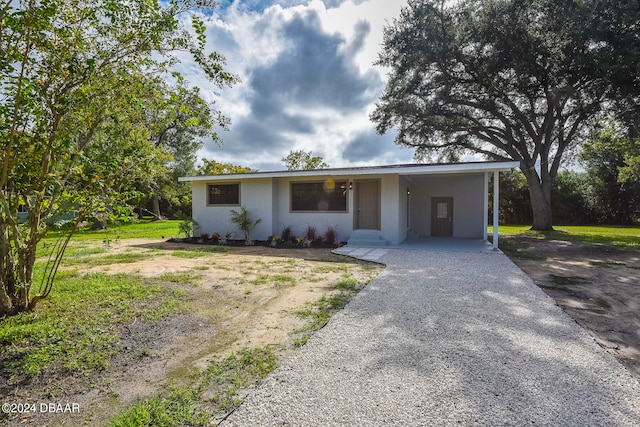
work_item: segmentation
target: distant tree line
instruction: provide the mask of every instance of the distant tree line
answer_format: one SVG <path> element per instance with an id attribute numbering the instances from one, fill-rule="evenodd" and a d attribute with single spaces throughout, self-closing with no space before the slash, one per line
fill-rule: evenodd
<path id="1" fill-rule="evenodd" d="M 632 225 L 640 222 L 640 149 L 638 141 L 628 138 L 614 126 L 607 126 L 593 134 L 578 156 L 578 163 L 580 167 L 575 170 L 560 171 L 552 185 L 552 206 L 554 223 L 570 225 L 585 224 L 599 224 Z M 500 175 L 500 200 L 499 213 L 500 223 L 511 224 L 531 224 L 533 220 L 526 177 L 518 170 Z"/>

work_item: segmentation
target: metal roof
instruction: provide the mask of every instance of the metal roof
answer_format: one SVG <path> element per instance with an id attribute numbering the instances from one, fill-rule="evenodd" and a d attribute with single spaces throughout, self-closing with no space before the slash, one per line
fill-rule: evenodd
<path id="1" fill-rule="evenodd" d="M 475 162 L 428 164 L 406 164 L 375 166 L 317 169 L 317 170 L 273 171 L 240 173 L 232 174 L 180 177 L 179 181 L 183 182 L 196 181 L 211 181 L 235 179 L 249 179 L 295 177 L 332 176 L 391 175 L 395 174 L 402 175 L 418 175 L 485 172 L 506 171 L 519 167 L 519 162 L 515 161 L 508 162 Z"/>

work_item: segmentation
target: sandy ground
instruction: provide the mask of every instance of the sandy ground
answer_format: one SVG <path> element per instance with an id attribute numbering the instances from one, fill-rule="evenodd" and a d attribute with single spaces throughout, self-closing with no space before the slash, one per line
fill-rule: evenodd
<path id="1" fill-rule="evenodd" d="M 619 360 L 640 378 L 640 252 L 636 250 L 602 245 L 526 238 L 515 238 L 511 236 L 503 249 L 522 270 L 526 273 L 574 319 L 591 333 L 598 343 L 615 355 Z M 511 248 L 525 248 L 516 254 Z"/>
<path id="2" fill-rule="evenodd" d="M 183 284 L 178 280 L 170 285 L 187 294 L 188 310 L 154 323 L 135 320 L 130 324 L 123 326 L 120 331 L 122 349 L 112 360 L 106 371 L 88 377 L 59 377 L 55 375 L 42 375 L 25 388 L 12 390 L 12 401 L 27 397 L 31 401 L 60 401 L 77 403 L 81 409 L 80 414 L 55 416 L 39 414 L 16 418 L 9 422 L 10 426 L 34 425 L 53 426 L 106 425 L 113 416 L 139 399 L 145 399 L 173 385 L 178 385 L 198 375 L 212 359 L 220 359 L 239 349 L 272 346 L 283 358 L 292 351 L 296 332 L 307 322 L 296 313 L 311 303 L 334 291 L 335 284 L 346 277 L 353 277 L 363 286 L 381 270 L 380 266 L 333 254 L 327 249 L 276 249 L 261 247 L 235 247 L 224 253 L 212 253 L 190 258 L 184 256 L 185 251 L 198 250 L 198 246 L 139 239 L 130 239 L 112 244 L 106 254 L 145 254 L 141 261 L 92 266 L 91 259 L 106 255 L 99 254 L 86 257 L 87 263 L 72 265 L 83 272 L 94 272 L 135 274 L 150 277 L 183 273 L 198 276 L 195 284 Z"/>

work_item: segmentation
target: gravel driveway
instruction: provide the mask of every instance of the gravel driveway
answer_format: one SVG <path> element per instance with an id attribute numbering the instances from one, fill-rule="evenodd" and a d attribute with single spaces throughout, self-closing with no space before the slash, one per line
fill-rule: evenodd
<path id="1" fill-rule="evenodd" d="M 265 380 L 222 425 L 227 426 L 497 426 L 501 425 L 520 426 L 640 426 L 640 382 L 613 357 L 595 343 L 592 337 L 569 317 L 502 253 L 456 253 L 390 249 L 378 259 L 388 267 L 303 347 Z"/>

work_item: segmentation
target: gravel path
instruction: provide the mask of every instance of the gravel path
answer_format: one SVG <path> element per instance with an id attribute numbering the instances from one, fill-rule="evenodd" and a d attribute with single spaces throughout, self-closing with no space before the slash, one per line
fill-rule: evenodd
<path id="1" fill-rule="evenodd" d="M 265 380 L 222 425 L 227 426 L 410 426 L 640 426 L 640 383 L 612 356 L 596 344 L 591 336 L 569 317 L 502 253 L 460 253 L 390 250 L 379 258 L 388 267 L 303 347 Z"/>

